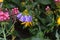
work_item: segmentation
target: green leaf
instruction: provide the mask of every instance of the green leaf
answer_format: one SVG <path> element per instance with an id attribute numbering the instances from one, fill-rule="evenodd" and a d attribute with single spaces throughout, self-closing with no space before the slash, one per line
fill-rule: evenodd
<path id="1" fill-rule="evenodd" d="M 46 20 L 44 18 L 40 18 L 41 23 L 44 25 L 46 24 Z"/>
<path id="2" fill-rule="evenodd" d="M 43 38 L 44 35 L 42 31 L 40 31 L 39 33 L 38 31 L 37 37 L 42 38 Z"/>
<path id="3" fill-rule="evenodd" d="M 49 0 L 41 0 L 37 1 L 40 2 L 40 3 L 45 5 L 50 4 L 51 4 L 51 1 Z"/>
<path id="4" fill-rule="evenodd" d="M 0 35 L 2 32 L 2 28 L 0 26 Z"/>
<path id="5" fill-rule="evenodd" d="M 0 37 L 0 40 L 4 40 L 5 39 Z"/>
<path id="6" fill-rule="evenodd" d="M 39 38 L 32 38 L 32 40 L 42 40 Z"/>

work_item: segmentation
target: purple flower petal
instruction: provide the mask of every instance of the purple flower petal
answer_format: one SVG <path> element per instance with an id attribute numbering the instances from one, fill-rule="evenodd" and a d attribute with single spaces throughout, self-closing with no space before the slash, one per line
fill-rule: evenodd
<path id="1" fill-rule="evenodd" d="M 18 19 L 20 19 L 22 15 L 22 13 L 19 13 L 17 16 Z"/>
<path id="2" fill-rule="evenodd" d="M 25 16 L 21 16 L 21 18 L 19 20 L 23 22 L 25 22 L 26 19 Z"/>
<path id="3" fill-rule="evenodd" d="M 29 15 L 28 17 L 27 15 L 25 16 L 26 20 L 24 21 L 29 22 L 33 21 L 32 20 L 32 16 Z"/>

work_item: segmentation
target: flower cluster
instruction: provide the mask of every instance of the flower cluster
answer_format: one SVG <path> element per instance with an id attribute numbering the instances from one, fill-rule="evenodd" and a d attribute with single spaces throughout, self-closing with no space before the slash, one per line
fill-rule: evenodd
<path id="1" fill-rule="evenodd" d="M 25 24 L 25 25 L 27 27 L 27 26 L 31 26 L 32 25 L 32 16 L 31 15 L 27 15 L 28 14 L 28 10 L 24 10 L 22 15 L 22 13 L 19 13 L 19 11 L 18 8 L 13 8 L 11 12 L 12 14 L 11 14 L 13 19 L 12 19 L 14 21 L 16 19 L 16 16 L 17 16 L 18 19 L 19 19 L 19 21 L 23 22 L 21 24 Z M 0 21 L 5 21 L 10 19 L 9 11 L 7 9 L 5 9 L 5 12 L 0 9 Z M 23 14 L 25 14 L 24 16 Z M 15 16 L 16 15 L 16 16 Z"/>
<path id="2" fill-rule="evenodd" d="M 21 13 L 17 15 L 17 17 L 19 20 L 19 21 L 23 22 L 20 24 L 25 24 L 26 28 L 28 26 L 30 26 L 32 25 L 32 16 L 28 15 L 22 15 L 22 13 Z"/>
<path id="3" fill-rule="evenodd" d="M 18 8 L 13 8 L 12 11 L 12 15 L 17 15 L 19 12 Z"/>
<path id="4" fill-rule="evenodd" d="M 10 19 L 9 14 L 9 12 L 4 12 L 0 10 L 0 21 L 5 21 Z"/>

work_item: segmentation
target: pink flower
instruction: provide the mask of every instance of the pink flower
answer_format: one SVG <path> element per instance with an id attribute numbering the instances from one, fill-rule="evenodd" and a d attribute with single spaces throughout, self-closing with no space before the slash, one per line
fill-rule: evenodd
<path id="1" fill-rule="evenodd" d="M 9 20 L 10 19 L 9 14 L 9 12 L 6 12 L 4 13 L 7 20 Z"/>
<path id="2" fill-rule="evenodd" d="M 60 0 L 59 1 L 60 3 Z"/>
<path id="3" fill-rule="evenodd" d="M 45 9 L 46 11 L 50 10 L 50 7 L 48 5 Z"/>
<path id="4" fill-rule="evenodd" d="M 4 14 L 7 18 L 9 16 L 9 12 L 4 12 Z"/>
<path id="5" fill-rule="evenodd" d="M 19 12 L 18 8 L 13 8 L 12 11 L 12 15 L 17 15 Z"/>
<path id="6" fill-rule="evenodd" d="M 4 17 L 3 20 L 6 20 L 8 18 Z"/>
<path id="7" fill-rule="evenodd" d="M 0 21 L 3 21 L 3 16 L 0 16 Z"/>
<path id="8" fill-rule="evenodd" d="M 56 2 L 60 2 L 60 0 L 53 0 Z"/>
<path id="9" fill-rule="evenodd" d="M 3 15 L 4 15 L 3 11 L 0 11 L 0 16 Z"/>
<path id="10" fill-rule="evenodd" d="M 58 2 L 58 0 L 53 0 L 56 2 Z"/>
<path id="11" fill-rule="evenodd" d="M 0 21 L 5 21 L 10 19 L 9 14 L 9 12 L 6 12 L 0 11 Z"/>

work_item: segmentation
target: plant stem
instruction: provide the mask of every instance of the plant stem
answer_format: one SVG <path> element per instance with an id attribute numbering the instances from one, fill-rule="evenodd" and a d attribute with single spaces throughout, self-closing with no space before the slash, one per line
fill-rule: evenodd
<path id="1" fill-rule="evenodd" d="M 2 27 L 4 38 L 4 40 L 7 40 L 6 37 L 5 31 L 3 27 Z"/>
<path id="2" fill-rule="evenodd" d="M 56 35 L 57 39 L 55 40 L 59 40 L 59 35 L 57 31 L 59 30 L 57 28 L 56 33 Z"/>
<path id="3" fill-rule="evenodd" d="M 11 27 L 7 32 L 7 33 L 6 37 L 7 36 L 11 34 L 10 31 L 13 27 L 16 21 L 15 20 Z"/>

